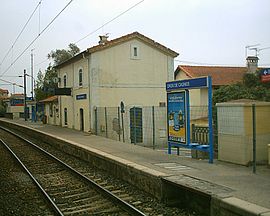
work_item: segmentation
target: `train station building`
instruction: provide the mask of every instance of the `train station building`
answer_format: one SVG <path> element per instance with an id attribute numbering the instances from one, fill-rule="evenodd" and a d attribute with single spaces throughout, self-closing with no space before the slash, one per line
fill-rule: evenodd
<path id="1" fill-rule="evenodd" d="M 108 40 L 108 36 L 100 36 L 99 44 L 84 51 L 55 67 L 57 71 L 59 79 L 59 88 L 71 88 L 71 95 L 59 96 L 58 99 L 59 106 L 58 113 L 54 114 L 60 116 L 60 125 L 66 127 L 88 132 L 94 128 L 94 113 L 95 107 L 118 107 L 122 101 L 126 106 L 157 106 L 165 104 L 166 99 L 165 82 L 174 79 L 174 59 L 178 53 L 137 32 L 132 33 L 112 40 Z"/>

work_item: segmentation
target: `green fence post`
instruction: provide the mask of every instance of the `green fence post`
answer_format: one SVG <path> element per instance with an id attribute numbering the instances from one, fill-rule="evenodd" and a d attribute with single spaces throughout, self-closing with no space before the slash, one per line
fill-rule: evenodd
<path id="1" fill-rule="evenodd" d="M 105 124 L 106 136 L 108 139 L 108 131 L 107 118 L 107 109 L 105 106 Z"/>
<path id="2" fill-rule="evenodd" d="M 121 131 L 120 118 L 120 107 L 118 107 L 118 129 L 119 141 L 121 141 Z"/>
<path id="3" fill-rule="evenodd" d="M 153 130 L 153 149 L 155 149 L 155 114 L 154 111 L 155 113 L 154 106 L 152 106 L 152 107 L 152 116 Z"/>
<path id="4" fill-rule="evenodd" d="M 97 106 L 94 110 L 95 114 L 95 134 L 98 135 L 98 123 L 97 120 L 98 122 L 97 111 Z"/>

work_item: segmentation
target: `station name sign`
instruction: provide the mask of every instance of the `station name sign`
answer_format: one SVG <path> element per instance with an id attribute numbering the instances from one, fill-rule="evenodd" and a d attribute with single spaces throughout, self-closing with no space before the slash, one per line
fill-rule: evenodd
<path id="1" fill-rule="evenodd" d="M 76 100 L 80 100 L 87 99 L 87 94 L 78 94 L 80 95 L 76 95 Z"/>
<path id="2" fill-rule="evenodd" d="M 169 82 L 166 83 L 166 89 L 167 91 L 183 89 L 201 88 L 207 88 L 208 86 L 208 81 L 207 77 L 200 77 L 200 78 L 181 80 L 180 80 Z"/>

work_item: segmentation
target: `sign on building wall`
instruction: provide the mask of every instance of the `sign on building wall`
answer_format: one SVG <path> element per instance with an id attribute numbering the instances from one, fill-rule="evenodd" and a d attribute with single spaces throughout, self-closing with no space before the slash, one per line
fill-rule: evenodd
<path id="1" fill-rule="evenodd" d="M 76 95 L 76 100 L 80 100 L 87 99 L 87 94 L 78 94 L 80 95 Z"/>
<path id="2" fill-rule="evenodd" d="M 263 68 L 265 69 L 261 69 L 260 73 L 261 75 L 261 82 L 270 82 L 270 68 Z"/>
<path id="3" fill-rule="evenodd" d="M 167 101 L 168 107 L 167 112 L 168 118 L 168 141 L 177 142 L 177 143 L 186 144 L 186 104 L 185 100 L 186 100 L 185 96 L 185 92 L 173 92 L 167 94 Z"/>

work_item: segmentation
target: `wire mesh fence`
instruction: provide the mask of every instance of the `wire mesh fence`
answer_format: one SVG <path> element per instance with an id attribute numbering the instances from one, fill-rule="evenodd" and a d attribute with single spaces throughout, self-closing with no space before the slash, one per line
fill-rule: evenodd
<path id="1" fill-rule="evenodd" d="M 95 112 L 96 115 L 95 120 L 95 130 L 97 135 L 116 140 L 123 142 L 130 143 L 151 148 L 162 148 L 166 147 L 166 142 L 167 138 L 166 133 L 166 107 L 126 107 L 125 112 L 121 112 L 119 107 L 98 107 Z"/>
<path id="2" fill-rule="evenodd" d="M 218 158 L 221 160 L 235 163 L 248 166 L 255 163 L 264 164 L 268 161 L 268 145 L 270 142 L 270 104 L 263 102 L 250 102 L 246 101 L 241 103 L 225 103 L 217 105 L 218 132 Z"/>
<path id="3" fill-rule="evenodd" d="M 270 107 L 269 103 L 260 103 L 254 105 L 254 111 L 251 103 L 246 104 L 241 103 L 237 104 L 225 103 L 213 107 L 213 127 L 214 155 L 221 160 L 246 165 L 251 165 L 253 158 L 253 148 L 254 140 L 256 143 L 256 155 L 257 163 L 263 163 L 267 162 L 268 146 L 270 143 Z M 125 107 L 125 112 L 122 113 L 119 107 L 98 107 L 95 112 L 95 130 L 97 135 L 127 143 L 129 143 L 155 149 L 167 149 L 167 107 Z M 208 106 L 190 106 L 190 129 L 191 127 L 190 138 L 191 142 L 195 142 L 201 144 L 206 144 L 209 142 L 208 111 Z M 195 150 L 191 150 L 190 154 L 185 153 L 186 156 L 191 156 L 197 158 L 208 158 L 207 154 L 199 152 Z M 255 121 L 253 118 L 253 111 L 255 116 Z M 254 136 L 254 129 L 255 131 L 255 139 Z"/>
<path id="4" fill-rule="evenodd" d="M 125 112 L 122 114 L 119 107 L 100 107 L 96 108 L 95 115 L 95 130 L 97 135 L 105 137 L 123 142 L 130 143 L 155 149 L 167 149 L 167 107 L 153 107 L 125 107 Z M 192 106 L 190 109 L 190 113 L 191 119 L 190 123 L 192 127 L 208 127 L 208 106 Z M 200 131 L 205 134 L 209 131 Z M 194 132 L 192 137 L 195 137 Z"/>

